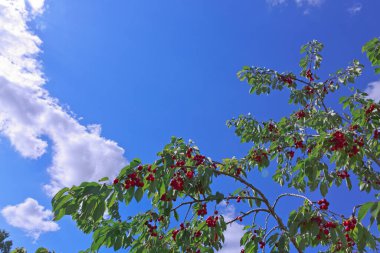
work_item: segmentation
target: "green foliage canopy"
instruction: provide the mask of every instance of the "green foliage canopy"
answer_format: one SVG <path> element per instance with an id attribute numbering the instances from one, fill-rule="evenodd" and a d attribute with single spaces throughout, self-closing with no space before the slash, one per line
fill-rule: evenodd
<path id="1" fill-rule="evenodd" d="M 65 215 L 69 215 L 85 233 L 92 233 L 93 241 L 87 252 L 96 252 L 103 246 L 116 250 L 127 249 L 131 252 L 213 252 L 222 248 L 224 237 L 223 233 L 231 223 L 238 222 L 249 216 L 255 217 L 251 223 L 244 227 L 245 233 L 241 240 L 245 252 L 256 252 L 266 248 L 273 252 L 304 252 L 311 247 L 325 248 L 327 252 L 365 252 L 369 250 L 379 251 L 379 238 L 373 233 L 376 229 L 380 232 L 380 204 L 378 200 L 380 185 L 380 144 L 380 105 L 367 97 L 365 93 L 351 86 L 363 72 L 363 65 L 356 60 L 344 69 L 339 70 L 322 81 L 316 73 L 321 66 L 323 45 L 314 40 L 301 47 L 302 58 L 300 62 L 301 71 L 299 75 L 291 72 L 279 72 L 266 68 L 245 66 L 237 74 L 239 79 L 249 84 L 251 94 L 268 94 L 274 90 L 288 90 L 290 103 L 298 107 L 297 111 L 285 116 L 278 121 L 271 120 L 260 122 L 250 115 L 242 115 L 227 122 L 228 127 L 232 127 L 242 142 L 250 143 L 252 147 L 243 158 L 226 158 L 219 162 L 205 156 L 195 144 L 175 137 L 158 154 L 158 159 L 150 164 L 144 164 L 138 159 L 132 160 L 110 184 L 108 177 L 96 182 L 85 182 L 80 185 L 62 189 L 52 200 L 55 220 L 59 220 Z M 325 197 L 332 185 L 341 186 L 344 182 L 350 191 L 354 187 L 375 195 L 372 202 L 357 204 L 350 215 L 339 214 L 330 209 L 327 199 L 311 200 L 304 193 L 317 191 Z M 272 202 L 264 192 L 248 179 L 248 175 L 256 170 L 260 171 L 275 163 L 274 181 L 299 193 L 283 193 Z M 246 210 L 233 220 L 228 220 L 216 210 L 218 202 L 233 200 L 243 203 Z M 120 213 L 120 205 L 129 205 L 133 199 L 139 203 L 144 197 L 151 202 L 151 208 L 139 214 L 125 218 Z M 380 69 L 380 43 L 377 38 L 367 43 L 363 48 L 378 74 Z M 302 199 L 304 203 L 284 218 L 278 213 L 277 204 L 285 197 Z M 236 182 L 237 190 L 228 195 L 212 190 L 211 183 L 221 177 L 228 178 Z M 325 97 L 346 87 L 350 88 L 350 95 L 339 99 L 342 109 L 340 113 L 327 106 Z M 255 219 L 258 214 L 263 214 L 266 219 L 260 223 Z M 358 186 L 352 186 L 351 177 L 357 178 Z M 363 224 L 365 215 L 369 217 L 369 224 Z M 271 228 L 267 225 L 277 224 Z"/>

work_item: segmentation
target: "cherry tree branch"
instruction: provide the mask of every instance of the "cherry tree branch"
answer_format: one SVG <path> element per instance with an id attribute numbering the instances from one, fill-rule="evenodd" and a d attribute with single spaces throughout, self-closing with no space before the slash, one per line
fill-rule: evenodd
<path id="1" fill-rule="evenodd" d="M 247 212 L 242 212 L 242 215 L 239 216 L 227 222 L 226 221 L 226 225 L 230 224 L 245 217 L 246 216 L 247 216 L 252 213 L 264 212 L 268 212 L 269 214 L 269 210 L 264 208 L 259 208 L 257 209 L 253 209 Z"/>
<path id="2" fill-rule="evenodd" d="M 256 187 L 242 178 L 219 170 L 214 169 L 214 173 L 225 175 L 229 177 L 233 178 L 247 186 L 259 194 L 262 199 L 263 203 L 267 206 L 269 212 L 274 218 L 277 222 L 279 226 L 280 229 L 286 232 L 288 232 L 288 230 L 284 223 L 278 214 L 277 214 L 272 206 L 269 201 L 263 193 Z M 290 240 L 299 253 L 303 252 L 299 246 L 295 238 L 290 236 Z"/>
<path id="3" fill-rule="evenodd" d="M 307 201 L 308 201 L 308 203 L 312 205 L 313 203 L 310 199 L 302 195 L 290 193 L 285 193 L 280 195 L 279 195 L 275 201 L 273 205 L 273 208 L 275 208 L 277 204 L 280 199 L 286 196 L 296 197 L 304 199 Z"/>

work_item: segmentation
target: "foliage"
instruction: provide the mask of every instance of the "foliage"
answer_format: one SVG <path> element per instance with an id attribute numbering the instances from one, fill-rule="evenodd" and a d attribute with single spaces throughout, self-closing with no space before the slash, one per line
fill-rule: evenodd
<path id="1" fill-rule="evenodd" d="M 26 249 L 24 248 L 17 248 L 11 251 L 13 252 L 10 253 L 27 253 Z"/>
<path id="2" fill-rule="evenodd" d="M 55 253 L 55 251 L 49 251 L 48 249 L 41 247 L 39 248 L 34 252 L 37 253 Z M 27 250 L 26 249 L 22 247 L 23 248 L 17 248 L 11 251 L 11 253 L 27 253 Z"/>
<path id="3" fill-rule="evenodd" d="M 10 236 L 8 235 L 10 234 L 3 230 L 0 230 L 0 251 L 3 253 L 9 253 L 13 243 L 11 240 L 5 240 Z"/>
<path id="4" fill-rule="evenodd" d="M 367 57 L 368 57 L 372 64 L 375 68 L 375 73 L 379 74 L 380 72 L 380 42 L 379 38 L 374 38 L 368 42 L 363 46 L 362 51 L 367 53 Z"/>
<path id="5" fill-rule="evenodd" d="M 13 243 L 11 240 L 6 240 L 5 242 L 5 239 L 9 237 L 9 233 L 3 230 L 0 230 L 0 252 L 3 253 L 27 253 L 26 249 L 24 248 L 15 248 L 15 249 L 11 251 L 11 250 Z M 45 248 L 40 247 L 40 248 L 37 249 L 35 253 L 55 253 L 53 252 L 55 251 L 51 252 Z"/>
<path id="6" fill-rule="evenodd" d="M 380 189 L 380 146 L 379 141 L 380 105 L 367 98 L 366 94 L 352 86 L 349 90 L 351 95 L 339 99 L 342 108 L 337 111 L 327 105 L 326 97 L 355 82 L 362 73 L 363 67 L 356 59 L 347 67 L 332 74 L 322 82 L 317 72 L 321 65 L 323 45 L 317 41 L 312 41 L 301 48 L 301 53 L 305 55 L 300 62 L 301 72 L 299 76 L 290 72 L 281 73 L 271 69 L 245 66 L 238 74 L 240 81 L 247 81 L 250 87 L 250 93 L 267 94 L 275 90 L 288 90 L 289 102 L 300 109 L 280 119 L 261 122 L 250 115 L 242 115 L 227 122 L 242 142 L 250 143 L 252 147 L 243 158 L 231 158 L 215 161 L 201 153 L 200 149 L 191 142 L 186 143 L 180 138 L 173 138 L 158 154 L 158 159 L 150 164 L 144 164 L 138 159 L 132 160 L 110 184 L 107 177 L 97 182 L 85 182 L 80 185 L 62 189 L 52 200 L 55 220 L 59 220 L 65 215 L 70 215 L 80 229 L 87 233 L 92 233 L 93 239 L 91 247 L 85 252 L 97 252 L 101 246 L 117 249 L 127 249 L 131 252 L 212 252 L 221 249 L 224 239 L 223 233 L 231 223 L 239 222 L 253 215 L 252 223 L 244 227 L 245 233 L 241 240 L 242 252 L 257 252 L 261 249 L 269 249 L 273 252 L 302 252 L 311 247 L 325 248 L 327 252 L 365 252 L 371 249 L 379 252 L 379 239 L 374 234 L 374 223 L 380 232 L 380 202 L 376 193 L 373 202 L 357 204 L 349 215 L 339 214 L 329 209 L 329 202 L 325 199 L 311 200 L 304 194 L 316 191 L 325 197 L 332 185 L 340 186 L 345 183 L 349 191 L 354 187 L 372 194 Z M 248 177 L 256 170 L 260 171 L 275 163 L 274 181 L 299 193 L 282 193 L 272 202 Z M 218 203 L 233 201 L 243 204 L 246 211 L 231 220 L 226 220 L 224 215 L 218 212 Z M 127 206 L 133 201 L 150 201 L 152 208 L 134 216 L 125 217 L 120 211 L 120 204 Z M 303 199 L 303 204 L 291 212 L 287 218 L 281 217 L 276 208 L 278 203 L 285 197 Z M 238 188 L 234 193 L 226 194 L 212 190 L 211 183 L 221 177 L 234 180 Z M 372 40 L 363 47 L 374 65 L 379 65 L 379 40 Z M 263 222 L 256 221 L 257 214 L 265 214 Z M 359 185 L 352 186 L 351 178 Z"/>

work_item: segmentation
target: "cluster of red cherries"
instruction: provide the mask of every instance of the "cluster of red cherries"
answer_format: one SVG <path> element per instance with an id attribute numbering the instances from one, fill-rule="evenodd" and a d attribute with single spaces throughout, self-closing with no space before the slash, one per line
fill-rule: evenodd
<path id="1" fill-rule="evenodd" d="M 178 172 L 175 177 L 173 177 L 170 183 L 170 186 L 174 189 L 178 191 L 183 191 L 184 189 L 184 181 L 180 174 Z"/>
<path id="2" fill-rule="evenodd" d="M 310 82 L 314 81 L 313 75 L 310 69 L 309 68 L 306 72 L 306 76 L 309 80 Z"/>
<path id="3" fill-rule="evenodd" d="M 301 149 L 304 148 L 304 145 L 302 140 L 298 140 L 295 138 L 293 139 L 294 143 L 296 149 L 301 148 Z"/>
<path id="4" fill-rule="evenodd" d="M 147 226 L 149 230 L 150 236 L 155 237 L 157 237 L 157 230 L 156 232 L 157 226 L 155 225 L 151 225 L 147 220 L 145 224 Z"/>
<path id="5" fill-rule="evenodd" d="M 375 104 L 371 104 L 366 110 L 365 112 L 367 115 L 371 113 L 376 109 L 376 105 Z"/>
<path id="6" fill-rule="evenodd" d="M 324 198 L 320 200 L 316 203 L 318 204 L 320 209 L 323 210 L 328 210 L 329 202 Z"/>
<path id="7" fill-rule="evenodd" d="M 313 95 L 314 93 L 314 89 L 310 86 L 308 85 L 304 87 L 304 91 L 305 90 L 307 95 Z"/>
<path id="8" fill-rule="evenodd" d="M 339 171 L 337 172 L 337 176 L 344 180 L 345 179 L 350 177 L 350 176 L 346 170 L 342 170 L 344 171 Z"/>
<path id="9" fill-rule="evenodd" d="M 289 86 L 293 84 L 293 78 L 290 76 L 280 76 L 279 79 L 283 82 L 288 84 Z"/>
<path id="10" fill-rule="evenodd" d="M 217 223 L 217 222 L 219 218 L 218 216 L 210 216 L 206 219 L 206 223 L 208 227 L 216 227 Z"/>
<path id="11" fill-rule="evenodd" d="M 197 215 L 199 216 L 203 216 L 207 214 L 207 206 L 206 204 L 202 204 L 201 208 L 197 210 Z"/>
<path id="12" fill-rule="evenodd" d="M 268 159 L 268 155 L 266 151 L 262 150 L 255 150 L 254 152 L 253 150 L 252 158 L 256 163 L 260 164 L 263 160 L 264 159 Z"/>
<path id="13" fill-rule="evenodd" d="M 295 115 L 297 118 L 299 120 L 306 117 L 306 112 L 304 110 L 300 110 L 296 112 Z"/>
<path id="14" fill-rule="evenodd" d="M 334 131 L 331 141 L 333 145 L 331 148 L 331 151 L 337 151 L 342 149 L 348 145 L 348 144 L 346 140 L 345 134 L 340 131 L 336 131 L 335 133 Z"/>
<path id="15" fill-rule="evenodd" d="M 348 219 L 343 222 L 343 226 L 345 227 L 345 231 L 348 232 L 354 229 L 356 225 L 357 221 L 355 217 L 351 217 L 353 218 Z"/>
<path id="16" fill-rule="evenodd" d="M 313 217 L 311 220 L 317 223 L 319 227 L 319 233 L 316 238 L 319 240 L 321 240 L 321 234 L 323 234 L 327 236 L 330 234 L 330 229 L 332 229 L 336 228 L 337 224 L 331 221 L 326 222 L 319 216 L 316 217 Z"/>

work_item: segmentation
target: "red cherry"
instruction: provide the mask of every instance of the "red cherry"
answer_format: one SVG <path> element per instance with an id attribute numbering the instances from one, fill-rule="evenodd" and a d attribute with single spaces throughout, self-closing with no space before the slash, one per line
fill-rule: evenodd
<path id="1" fill-rule="evenodd" d="M 190 179 L 193 178 L 194 172 L 190 170 L 186 172 L 186 177 Z"/>
<path id="2" fill-rule="evenodd" d="M 374 137 L 372 138 L 376 139 L 379 139 L 380 133 L 380 132 L 377 128 L 375 131 L 374 129 Z"/>
<path id="3" fill-rule="evenodd" d="M 154 174 L 149 174 L 146 178 L 146 180 L 153 182 L 155 179 L 156 178 L 152 175 Z"/>
<path id="4" fill-rule="evenodd" d="M 117 178 L 115 178 L 113 182 L 113 184 L 118 184 L 119 183 L 119 179 Z"/>
<path id="5" fill-rule="evenodd" d="M 288 151 L 287 154 L 290 159 L 292 159 L 294 157 L 294 153 L 296 152 L 292 151 Z"/>
<path id="6" fill-rule="evenodd" d="M 306 72 L 306 76 L 309 80 L 310 82 L 314 81 L 313 75 L 310 69 L 309 68 Z"/>

